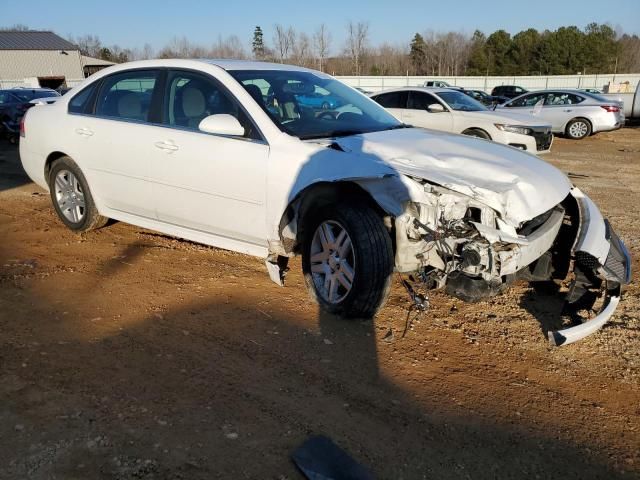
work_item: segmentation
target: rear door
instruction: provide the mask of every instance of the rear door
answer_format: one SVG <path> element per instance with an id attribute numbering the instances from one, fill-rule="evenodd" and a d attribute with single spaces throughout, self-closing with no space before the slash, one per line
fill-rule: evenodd
<path id="1" fill-rule="evenodd" d="M 563 131 L 566 124 L 570 119 L 579 116 L 580 104 L 584 101 L 584 97 L 568 92 L 550 92 L 545 99 L 544 112 L 544 119 L 551 123 L 553 131 Z"/>
<path id="2" fill-rule="evenodd" d="M 121 71 L 108 76 L 101 80 L 91 111 L 74 117 L 72 134 L 77 138 L 76 144 L 79 145 L 81 160 L 93 192 L 100 197 L 101 203 L 111 209 L 129 214 L 152 218 L 156 217 L 151 195 L 151 185 L 148 180 L 150 159 L 154 149 L 151 141 L 157 128 L 151 124 L 151 104 L 158 82 L 159 70 L 153 69 Z"/>
<path id="3" fill-rule="evenodd" d="M 386 109 L 395 117 L 400 121 L 404 123 L 404 114 L 407 107 L 408 91 L 397 91 L 393 92 L 384 93 L 370 97 Z"/>
<path id="4" fill-rule="evenodd" d="M 406 123 L 419 127 L 452 132 L 454 124 L 452 112 L 447 106 L 433 95 L 429 93 L 421 91 L 410 91 L 407 104 L 407 108 L 404 114 L 404 119 Z M 441 112 L 432 112 L 428 110 L 429 106 L 434 104 L 441 105 L 445 110 Z"/>

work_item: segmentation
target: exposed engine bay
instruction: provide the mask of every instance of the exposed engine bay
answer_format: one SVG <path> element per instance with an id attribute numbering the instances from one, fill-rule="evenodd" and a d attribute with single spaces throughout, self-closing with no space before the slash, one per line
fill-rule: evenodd
<path id="1" fill-rule="evenodd" d="M 466 301 L 474 302 L 496 295 L 516 279 L 535 281 L 570 280 L 571 284 L 567 299 L 569 305 L 591 308 L 597 298 L 596 291 L 605 296 L 604 309 L 611 303 L 610 298 L 618 299 L 621 284 L 628 283 L 630 276 L 628 256 L 626 249 L 605 220 L 594 214 L 592 202 L 575 188 L 561 204 L 514 228 L 502 220 L 495 211 L 470 197 L 466 197 L 439 186 L 421 182 L 424 186 L 426 202 L 408 204 L 403 214 L 395 218 L 396 267 L 399 272 L 409 274 L 404 283 L 416 306 L 424 309 L 426 294 L 419 292 L 443 287 L 448 294 Z M 611 241 L 611 248 L 602 261 L 595 257 L 600 250 L 592 246 L 590 251 L 584 249 L 591 222 L 602 221 L 606 229 L 607 243 Z M 575 341 L 558 332 L 550 332 L 549 337 L 553 344 L 565 344 Z"/>

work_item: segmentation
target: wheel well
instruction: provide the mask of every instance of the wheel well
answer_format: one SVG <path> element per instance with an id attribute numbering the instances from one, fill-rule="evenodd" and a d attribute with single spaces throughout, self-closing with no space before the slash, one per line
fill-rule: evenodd
<path id="1" fill-rule="evenodd" d="M 45 179 L 49 184 L 49 177 L 51 169 L 52 164 L 58 159 L 62 157 L 66 156 L 66 154 L 62 152 L 52 152 L 47 158 L 45 163 L 44 172 Z"/>
<path id="2" fill-rule="evenodd" d="M 337 182 L 319 182 L 304 189 L 290 203 L 281 219 L 279 228 L 285 249 L 290 252 L 299 253 L 305 233 L 305 220 L 309 218 L 309 212 L 325 206 L 342 202 L 363 202 L 372 208 L 381 218 L 389 216 L 371 196 L 371 195 L 355 182 L 345 181 Z M 284 239 L 282 233 L 286 226 L 296 219 L 296 240 Z"/>
<path id="3" fill-rule="evenodd" d="M 487 139 L 492 140 L 492 139 L 489 133 L 486 131 L 480 128 L 474 127 L 470 128 L 469 128 L 463 131 L 462 134 L 467 134 L 467 132 L 480 132 L 486 135 Z"/>

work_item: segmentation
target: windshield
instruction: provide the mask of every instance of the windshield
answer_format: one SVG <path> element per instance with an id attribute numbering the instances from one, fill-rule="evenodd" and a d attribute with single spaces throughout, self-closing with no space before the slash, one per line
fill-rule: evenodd
<path id="1" fill-rule="evenodd" d="M 228 71 L 236 80 L 240 82 L 280 129 L 301 139 L 326 138 L 358 134 L 404 127 L 405 126 L 374 101 L 332 77 L 318 73 L 299 71 L 277 70 Z"/>
<path id="2" fill-rule="evenodd" d="M 14 91 L 14 94 L 22 101 L 27 102 L 39 98 L 56 97 L 60 96 L 58 93 L 52 90 L 26 90 L 22 91 Z"/>
<path id="3" fill-rule="evenodd" d="M 478 101 L 463 93 L 458 91 L 443 91 L 437 93 L 440 98 L 446 102 L 451 109 L 459 111 L 484 111 L 488 109 Z"/>

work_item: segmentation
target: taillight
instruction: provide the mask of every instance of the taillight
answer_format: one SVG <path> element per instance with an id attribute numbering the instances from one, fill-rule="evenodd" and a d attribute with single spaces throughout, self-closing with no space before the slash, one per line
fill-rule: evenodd
<path id="1" fill-rule="evenodd" d="M 20 137 L 24 138 L 26 136 L 25 123 L 26 113 L 21 119 L 19 125 L 19 129 Z"/>
<path id="2" fill-rule="evenodd" d="M 601 105 L 601 108 L 605 109 L 608 112 L 619 112 L 620 110 L 621 109 L 617 106 L 609 105 Z"/>

